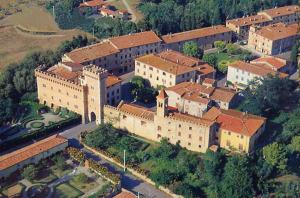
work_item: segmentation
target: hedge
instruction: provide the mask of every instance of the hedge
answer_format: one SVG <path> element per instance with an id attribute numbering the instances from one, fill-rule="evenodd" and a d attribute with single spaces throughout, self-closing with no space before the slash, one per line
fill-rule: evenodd
<path id="1" fill-rule="evenodd" d="M 81 116 L 76 114 L 75 116 L 58 122 L 55 124 L 43 127 L 43 128 L 35 130 L 29 133 L 27 133 L 14 139 L 10 140 L 5 142 L 0 145 L 0 150 L 2 151 L 10 149 L 12 145 L 16 146 L 30 141 L 34 139 L 38 139 L 59 131 L 65 128 L 81 122 Z"/>
<path id="2" fill-rule="evenodd" d="M 117 184 L 121 184 L 119 183 L 121 182 L 120 175 L 113 173 L 110 171 L 105 167 L 100 164 L 99 164 L 94 160 L 90 158 L 91 159 L 87 159 L 89 164 L 89 167 L 94 171 L 99 173 L 105 177 L 111 180 Z M 86 156 L 84 152 L 77 148 L 73 147 L 68 147 L 66 150 L 70 157 L 77 161 L 81 163 L 86 159 Z"/>

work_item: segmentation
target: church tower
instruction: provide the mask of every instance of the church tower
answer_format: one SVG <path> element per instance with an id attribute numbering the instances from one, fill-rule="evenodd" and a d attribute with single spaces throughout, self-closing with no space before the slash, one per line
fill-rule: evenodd
<path id="1" fill-rule="evenodd" d="M 168 96 L 164 89 L 162 89 L 157 97 L 157 116 L 164 117 L 168 115 Z"/>

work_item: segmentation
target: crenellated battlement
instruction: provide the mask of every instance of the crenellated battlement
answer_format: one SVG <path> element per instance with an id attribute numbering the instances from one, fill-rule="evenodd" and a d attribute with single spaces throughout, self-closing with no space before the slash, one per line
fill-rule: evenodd
<path id="1" fill-rule="evenodd" d="M 41 78 L 46 79 L 52 81 L 60 81 L 56 83 L 62 83 L 66 85 L 67 86 L 71 86 L 73 88 L 78 89 L 82 89 L 83 87 L 80 83 L 73 81 L 62 78 L 58 76 L 47 71 L 43 70 L 39 67 L 35 69 L 35 76 Z"/>
<path id="2" fill-rule="evenodd" d="M 83 68 L 83 72 L 88 72 L 92 73 L 96 75 L 104 76 L 108 75 L 108 71 L 105 69 L 99 66 L 94 65 L 90 64 L 91 65 L 85 66 Z"/>

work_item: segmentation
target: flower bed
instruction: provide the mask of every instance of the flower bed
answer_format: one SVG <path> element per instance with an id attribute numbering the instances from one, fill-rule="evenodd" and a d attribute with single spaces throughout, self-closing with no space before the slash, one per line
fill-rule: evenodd
<path id="1" fill-rule="evenodd" d="M 66 151 L 67 151 L 67 152 L 71 157 L 77 161 L 82 162 L 80 163 L 84 162 L 85 158 L 86 158 L 84 152 L 83 152 L 80 150 L 76 148 L 72 147 L 68 147 Z"/>
<path id="2" fill-rule="evenodd" d="M 36 129 L 42 128 L 45 124 L 42 122 L 38 121 L 34 121 L 30 123 L 30 127 Z"/>

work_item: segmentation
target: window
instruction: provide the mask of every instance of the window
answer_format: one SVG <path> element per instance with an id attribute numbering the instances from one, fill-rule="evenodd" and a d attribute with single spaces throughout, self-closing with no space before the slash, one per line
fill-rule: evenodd
<path id="1" fill-rule="evenodd" d="M 242 135 L 239 137 L 242 139 L 245 137 Z"/>
<path id="2" fill-rule="evenodd" d="M 188 146 L 191 146 L 191 143 L 189 141 Z"/>
<path id="3" fill-rule="evenodd" d="M 189 130 L 192 130 L 192 127 L 189 127 Z"/>
<path id="4" fill-rule="evenodd" d="M 190 133 L 189 136 L 190 140 L 192 137 L 192 135 Z"/>
<path id="5" fill-rule="evenodd" d="M 161 126 L 158 126 L 157 129 L 159 132 L 161 130 Z"/>
<path id="6" fill-rule="evenodd" d="M 74 95 L 74 98 L 77 99 L 77 95 Z"/>
<path id="7" fill-rule="evenodd" d="M 200 141 L 202 141 L 202 137 L 200 135 L 199 140 Z"/>
<path id="8" fill-rule="evenodd" d="M 145 121 L 141 121 L 141 125 L 145 125 L 147 123 Z"/>
<path id="9" fill-rule="evenodd" d="M 166 74 L 164 71 L 163 73 L 164 77 Z"/>
<path id="10" fill-rule="evenodd" d="M 181 136 L 181 132 L 178 132 L 178 136 Z"/>
<path id="11" fill-rule="evenodd" d="M 232 132 L 228 131 L 228 135 L 231 135 L 231 133 Z"/>
<path id="12" fill-rule="evenodd" d="M 181 124 L 180 123 L 178 127 L 181 128 Z"/>
<path id="13" fill-rule="evenodd" d="M 200 145 L 197 147 L 201 148 L 203 146 Z"/>
<path id="14" fill-rule="evenodd" d="M 126 119 L 128 117 L 125 115 L 123 115 L 123 119 Z"/>
<path id="15" fill-rule="evenodd" d="M 43 87 L 46 87 L 46 84 L 43 84 Z"/>
<path id="16" fill-rule="evenodd" d="M 149 67 L 149 70 L 153 70 L 153 68 L 151 67 Z"/>
<path id="17" fill-rule="evenodd" d="M 74 105 L 75 108 L 78 109 L 78 105 Z"/>
<path id="18" fill-rule="evenodd" d="M 157 138 L 161 138 L 161 135 L 159 134 L 157 134 Z"/>

